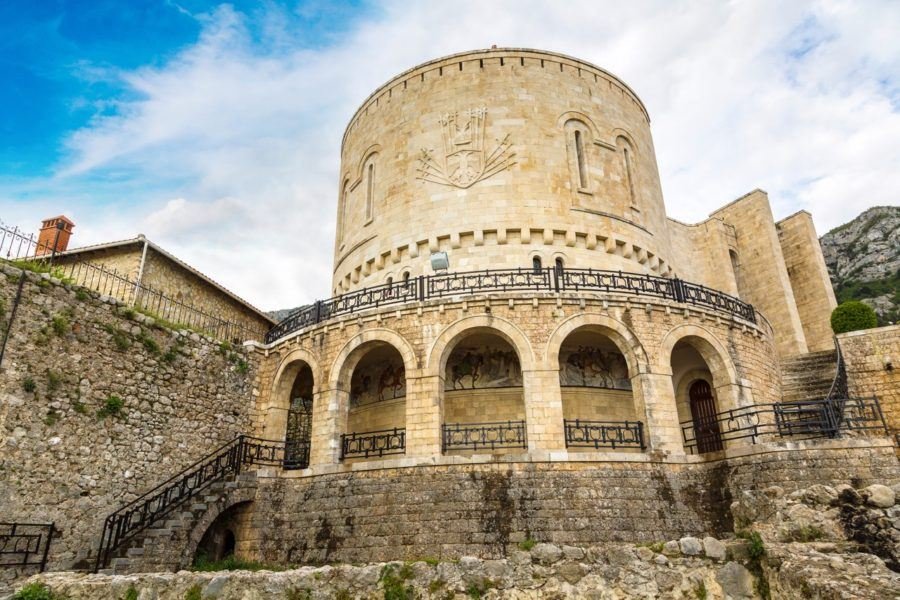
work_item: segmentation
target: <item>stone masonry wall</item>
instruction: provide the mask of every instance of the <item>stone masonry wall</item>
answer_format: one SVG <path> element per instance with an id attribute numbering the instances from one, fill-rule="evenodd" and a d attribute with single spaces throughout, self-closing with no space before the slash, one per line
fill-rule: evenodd
<path id="1" fill-rule="evenodd" d="M 811 215 L 805 211 L 801 211 L 776 223 L 778 236 L 809 352 L 831 350 L 834 346 L 832 330 L 830 326 L 830 314 L 837 305 L 834 292 L 812 219 Z"/>
<path id="2" fill-rule="evenodd" d="M 877 397 L 881 405 L 887 425 L 893 435 L 900 433 L 900 324 L 879 328 L 840 334 L 838 339 L 846 366 L 851 397 Z"/>
<path id="3" fill-rule="evenodd" d="M 152 321 L 92 292 L 28 272 L 12 326 L 0 377 L 0 521 L 55 522 L 58 532 L 50 550 L 50 567 L 56 569 L 73 565 L 95 549 L 106 515 L 246 430 L 251 422 L 251 384 L 256 371 L 255 360 L 243 349 L 221 349 L 217 342 L 189 332 L 176 332 L 155 327 Z M 0 331 L 4 331 L 10 318 L 21 271 L 0 265 Z"/>

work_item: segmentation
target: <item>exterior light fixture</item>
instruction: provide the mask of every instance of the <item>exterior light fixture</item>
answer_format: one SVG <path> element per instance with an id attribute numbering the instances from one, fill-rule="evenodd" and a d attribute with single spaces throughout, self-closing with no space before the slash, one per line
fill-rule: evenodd
<path id="1" fill-rule="evenodd" d="M 434 271 L 444 271 L 448 270 L 449 266 L 449 258 L 447 252 L 436 252 L 431 254 L 430 259 L 431 266 Z"/>

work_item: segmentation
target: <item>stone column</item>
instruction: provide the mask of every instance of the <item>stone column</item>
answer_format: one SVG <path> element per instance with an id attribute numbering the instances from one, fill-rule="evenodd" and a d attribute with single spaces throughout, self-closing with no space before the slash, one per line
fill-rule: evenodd
<path id="1" fill-rule="evenodd" d="M 528 445 L 528 450 L 565 450 L 565 445 L 561 392 L 559 384 L 559 371 L 555 369 L 523 371 L 524 399 Z"/>
<path id="2" fill-rule="evenodd" d="M 667 372 L 654 372 L 641 373 L 632 378 L 633 393 L 638 414 L 644 414 L 644 429 L 645 441 L 649 450 L 666 452 L 670 454 L 684 454 L 681 430 L 679 423 L 671 370 Z"/>
<path id="3" fill-rule="evenodd" d="M 340 435 L 346 430 L 347 410 L 349 403 L 349 391 L 331 389 L 314 394 L 312 425 L 310 467 L 336 465 L 340 460 Z"/>
<path id="4" fill-rule="evenodd" d="M 406 456 L 434 456 L 441 454 L 441 425 L 442 421 L 441 398 L 441 386 L 443 386 L 443 377 L 436 375 L 412 377 L 406 380 L 407 391 L 406 402 Z"/>

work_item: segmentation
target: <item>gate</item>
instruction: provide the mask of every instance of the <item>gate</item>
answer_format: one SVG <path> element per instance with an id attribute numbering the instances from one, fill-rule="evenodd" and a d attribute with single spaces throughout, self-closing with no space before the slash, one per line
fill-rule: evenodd
<path id="1" fill-rule="evenodd" d="M 292 400 L 287 417 L 287 422 L 283 468 L 287 470 L 308 468 L 310 456 L 310 444 L 312 424 L 312 398 L 297 397 Z"/>
<path id="2" fill-rule="evenodd" d="M 723 445 L 717 417 L 717 412 L 715 402 L 709 382 L 702 380 L 697 380 L 691 386 L 689 391 L 690 405 L 695 437 L 699 454 L 723 450 Z"/>

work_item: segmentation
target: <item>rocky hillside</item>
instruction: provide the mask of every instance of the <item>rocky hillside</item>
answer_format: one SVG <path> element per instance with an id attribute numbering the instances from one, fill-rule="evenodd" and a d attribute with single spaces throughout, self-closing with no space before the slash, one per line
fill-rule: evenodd
<path id="1" fill-rule="evenodd" d="M 851 221 L 826 233 L 819 239 L 839 304 L 847 300 L 862 300 L 874 308 L 881 324 L 900 322 L 900 207 L 874 207 L 867 210 Z"/>

